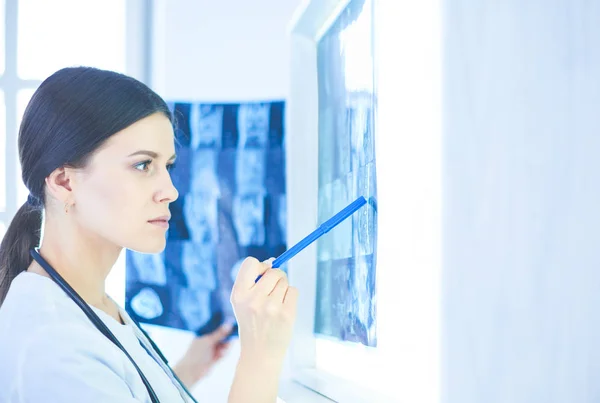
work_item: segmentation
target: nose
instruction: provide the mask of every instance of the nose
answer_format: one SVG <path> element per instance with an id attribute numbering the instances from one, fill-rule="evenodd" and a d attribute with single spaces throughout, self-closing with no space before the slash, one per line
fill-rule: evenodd
<path id="1" fill-rule="evenodd" d="M 171 203 L 178 199 L 179 193 L 173 184 L 170 174 L 167 171 L 163 178 L 165 178 L 161 182 L 160 190 L 155 193 L 155 201 L 159 203 Z"/>

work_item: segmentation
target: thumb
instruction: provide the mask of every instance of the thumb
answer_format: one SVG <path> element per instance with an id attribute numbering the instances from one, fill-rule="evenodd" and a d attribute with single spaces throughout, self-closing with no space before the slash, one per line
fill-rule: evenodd
<path id="1" fill-rule="evenodd" d="M 223 324 L 218 328 L 211 333 L 211 335 L 215 340 L 216 341 L 221 341 L 226 337 L 227 337 L 232 330 L 233 328 L 233 324 L 228 322 Z"/>

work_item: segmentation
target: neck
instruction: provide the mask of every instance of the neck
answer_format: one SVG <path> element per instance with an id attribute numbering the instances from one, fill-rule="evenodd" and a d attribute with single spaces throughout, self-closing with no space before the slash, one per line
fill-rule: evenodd
<path id="1" fill-rule="evenodd" d="M 122 248 L 110 243 L 94 234 L 88 232 L 77 226 L 54 222 L 50 219 L 46 219 L 44 223 L 44 238 L 39 249 L 40 254 L 88 304 L 103 309 L 108 303 L 108 298 L 105 291 L 105 285 L 106 279 L 117 259 Z M 28 271 L 48 276 L 41 266 L 34 261 Z"/>

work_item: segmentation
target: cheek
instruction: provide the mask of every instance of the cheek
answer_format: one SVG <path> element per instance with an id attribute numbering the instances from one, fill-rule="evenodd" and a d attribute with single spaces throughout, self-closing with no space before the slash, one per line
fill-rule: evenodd
<path id="1" fill-rule="evenodd" d="M 81 197 L 81 201 L 78 209 L 82 215 L 83 220 L 90 223 L 98 232 L 103 232 L 102 229 L 107 227 L 114 228 L 127 227 L 134 217 L 132 214 L 140 209 L 132 208 L 133 202 L 131 198 L 131 194 L 135 194 L 135 190 L 131 184 L 124 180 L 115 180 L 107 177 L 95 176 L 86 181 Z"/>
<path id="2" fill-rule="evenodd" d="M 145 253 L 159 253 L 164 247 L 166 242 L 164 229 L 152 227 L 147 221 L 154 214 L 158 214 L 157 209 L 152 207 L 152 194 L 145 181 L 141 180 L 133 175 L 121 173 L 95 177 L 87 180 L 77 201 L 80 205 L 77 211 L 81 225 L 89 231 L 114 244 L 123 247 Z"/>

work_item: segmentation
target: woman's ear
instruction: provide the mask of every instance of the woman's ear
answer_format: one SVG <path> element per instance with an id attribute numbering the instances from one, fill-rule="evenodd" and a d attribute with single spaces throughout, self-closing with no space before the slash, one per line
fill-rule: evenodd
<path id="1" fill-rule="evenodd" d="M 47 193 L 55 199 L 63 203 L 69 202 L 72 198 L 72 191 L 73 177 L 74 171 L 68 168 L 62 167 L 54 170 L 45 180 L 47 191 Z"/>

